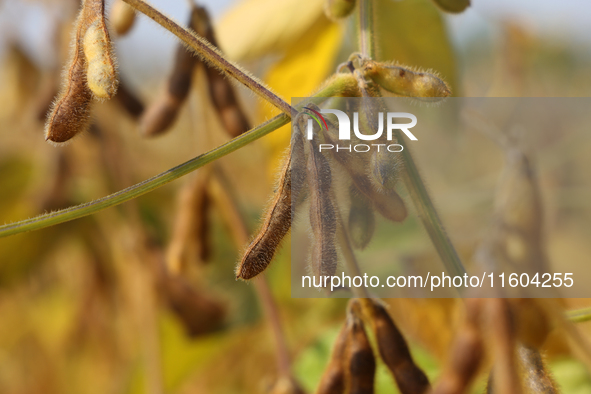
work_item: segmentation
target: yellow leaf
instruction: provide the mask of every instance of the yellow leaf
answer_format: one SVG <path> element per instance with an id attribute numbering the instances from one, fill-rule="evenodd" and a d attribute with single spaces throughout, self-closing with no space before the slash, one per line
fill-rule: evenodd
<path id="1" fill-rule="evenodd" d="M 286 100 L 291 100 L 292 97 L 306 97 L 313 93 L 333 71 L 334 64 L 343 34 L 341 25 L 330 22 L 322 15 L 314 25 L 293 45 L 289 49 L 283 59 L 270 68 L 264 79 L 267 84 L 278 94 Z M 263 139 L 269 148 L 271 156 L 271 162 L 270 171 L 275 172 L 284 153 L 285 148 L 289 145 L 291 125 L 287 125 Z M 259 120 L 265 120 L 278 113 L 277 109 L 265 104 L 261 104 L 260 116 Z"/>
<path id="2" fill-rule="evenodd" d="M 224 16 L 216 27 L 216 35 L 221 48 L 231 58 L 237 60 L 245 60 L 257 58 L 272 53 L 282 53 L 285 49 L 290 47 L 312 28 L 315 23 L 323 13 L 323 0 L 309 0 L 304 2 L 297 0 L 245 0 L 236 5 Z"/>

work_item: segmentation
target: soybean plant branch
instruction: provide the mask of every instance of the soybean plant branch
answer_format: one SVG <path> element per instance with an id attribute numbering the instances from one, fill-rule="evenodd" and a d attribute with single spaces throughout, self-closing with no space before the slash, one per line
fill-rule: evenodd
<path id="1" fill-rule="evenodd" d="M 206 40 L 193 32 L 181 26 L 142 0 L 123 0 L 137 10 L 150 18 L 175 35 L 208 63 L 218 68 L 227 75 L 237 80 L 265 100 L 275 106 L 288 116 L 291 117 L 293 109 L 290 105 L 274 93 L 261 82 L 244 70 L 238 65 L 226 59 L 221 52 Z"/>
<path id="2" fill-rule="evenodd" d="M 25 220 L 0 226 L 0 238 L 20 233 L 44 228 L 61 223 L 87 216 L 107 208 L 121 204 L 158 188 L 230 153 L 252 142 L 289 123 L 290 118 L 283 113 L 228 142 L 212 150 L 140 183 L 132 186 L 110 195 L 91 202 L 49 213 Z"/>

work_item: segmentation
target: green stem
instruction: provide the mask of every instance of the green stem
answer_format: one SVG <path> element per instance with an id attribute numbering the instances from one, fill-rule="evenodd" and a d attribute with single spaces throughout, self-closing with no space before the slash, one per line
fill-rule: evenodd
<path id="1" fill-rule="evenodd" d="M 374 23 L 373 0 L 360 0 L 359 5 L 359 45 L 361 53 L 366 57 L 372 59 L 376 59 L 377 53 L 374 38 L 374 30 L 375 32 Z"/>
<path id="2" fill-rule="evenodd" d="M 458 276 L 463 276 L 466 271 L 453 245 L 449 239 L 437 212 L 423 182 L 416 165 L 412 157 L 408 144 L 404 144 L 404 148 L 402 152 L 405 168 L 403 175 L 404 182 L 420 218 L 428 234 L 445 266 L 447 271 Z M 403 141 L 402 133 L 397 130 L 396 135 L 397 141 Z"/>
<path id="3" fill-rule="evenodd" d="M 234 139 L 202 155 L 196 157 L 159 175 L 135 185 L 95 201 L 71 207 L 32 218 L 0 226 L 0 238 L 20 233 L 44 228 L 93 214 L 102 210 L 122 203 L 149 192 L 165 184 L 181 177 L 262 137 L 290 122 L 290 118 L 286 114 L 281 114 Z M 338 94 L 343 88 L 342 82 L 337 78 L 326 84 L 316 93 L 312 101 L 320 103 L 327 98 Z M 297 104 L 296 109 L 299 109 L 308 103 Z"/>
<path id="4" fill-rule="evenodd" d="M 236 64 L 226 59 L 221 52 L 204 38 L 181 26 L 142 0 L 123 0 L 129 5 L 150 18 L 172 33 L 192 49 L 209 64 L 215 66 L 230 77 L 234 78 L 243 84 L 262 98 L 275 106 L 290 117 L 292 113 L 292 107 L 286 102 L 274 93 L 260 81 Z"/>
<path id="5" fill-rule="evenodd" d="M 0 226 L 0 238 L 24 232 L 40 229 L 86 216 L 130 200 L 149 192 L 189 173 L 254 141 L 289 123 L 290 118 L 283 113 L 234 139 L 212 150 L 175 167 L 154 177 L 110 195 L 94 201 L 38 216 L 33 218 Z"/>
<path id="6" fill-rule="evenodd" d="M 584 322 L 591 321 L 591 307 L 586 307 L 588 308 L 584 308 L 575 310 L 567 311 L 566 314 L 567 318 L 572 322 L 576 323 L 580 323 Z"/>
<path id="7" fill-rule="evenodd" d="M 404 182 L 419 216 L 448 272 L 455 275 L 463 276 L 466 271 L 453 245 L 448 237 L 420 175 L 407 144 L 405 142 L 402 154 L 405 165 Z M 373 40 L 374 34 L 374 18 L 372 0 L 361 0 L 359 6 L 359 30 L 360 50 L 365 57 L 374 59 L 376 55 L 376 48 Z M 403 140 L 401 131 L 395 130 L 396 138 L 401 144 Z M 360 87 L 364 95 L 371 96 L 371 91 Z M 376 101 L 382 98 L 375 97 Z"/>

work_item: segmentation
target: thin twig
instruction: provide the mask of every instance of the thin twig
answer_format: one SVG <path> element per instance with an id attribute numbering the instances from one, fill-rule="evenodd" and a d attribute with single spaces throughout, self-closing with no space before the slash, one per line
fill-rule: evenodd
<path id="1" fill-rule="evenodd" d="M 278 368 L 281 375 L 291 377 L 291 363 L 288 346 L 282 326 L 278 308 L 269 286 L 267 279 L 264 273 L 254 278 L 255 287 L 274 337 L 276 345 L 276 352 Z"/>
<path id="2" fill-rule="evenodd" d="M 374 38 L 374 30 L 375 32 L 374 23 L 373 0 L 359 0 L 359 45 L 361 53 L 366 57 L 372 59 L 376 59 L 376 48 Z"/>
<path id="3" fill-rule="evenodd" d="M 221 204 L 218 209 L 228 224 L 238 250 L 240 250 L 248 243 L 249 239 L 248 230 L 243 216 L 231 191 L 231 187 L 221 168 L 215 164 L 212 179 L 212 191 L 217 204 Z M 279 372 L 284 376 L 291 377 L 291 372 L 289 351 L 282 327 L 277 305 L 270 290 L 266 277 L 263 273 L 254 279 L 255 288 L 276 342 L 276 353 Z"/>
<path id="4" fill-rule="evenodd" d="M 274 93 L 260 81 L 241 68 L 239 65 L 226 59 L 222 53 L 210 43 L 202 37 L 178 24 L 147 3 L 142 0 L 123 0 L 128 4 L 137 10 L 150 18 L 175 35 L 190 48 L 194 50 L 203 60 L 219 69 L 230 77 L 234 78 L 265 100 L 275 106 L 288 116 L 291 117 L 294 110 L 290 105 Z"/>
<path id="5" fill-rule="evenodd" d="M 0 226 L 0 238 L 24 232 L 40 229 L 86 216 L 133 199 L 158 188 L 189 173 L 250 143 L 289 123 L 290 119 L 285 114 L 281 114 L 228 142 L 204 154 L 198 156 L 188 161 L 149 179 L 100 199 L 42 215 L 29 219 Z"/>

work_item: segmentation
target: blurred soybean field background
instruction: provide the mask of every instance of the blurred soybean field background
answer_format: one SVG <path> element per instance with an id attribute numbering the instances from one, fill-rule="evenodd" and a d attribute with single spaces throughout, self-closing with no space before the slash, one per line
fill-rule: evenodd
<path id="1" fill-rule="evenodd" d="M 314 393 L 343 320 L 346 299 L 292 299 L 290 291 L 289 239 L 266 273 L 265 285 L 258 286 L 235 280 L 234 268 L 244 247 L 238 242 L 256 231 L 262 211 L 274 189 L 274 181 L 290 137 L 289 125 L 215 162 L 218 182 L 211 186 L 205 232 L 178 239 L 187 195 L 201 180 L 202 169 L 134 200 L 84 218 L 29 233 L 0 238 L 0 393 L 280 393 L 285 380 L 295 380 L 307 392 Z M 202 64 L 194 68 L 191 88 L 169 132 L 149 139 L 140 133 L 139 112 L 162 95 L 179 45 L 174 37 L 140 14 L 127 35 L 113 36 L 122 86 L 138 101 L 135 113 L 116 99 L 93 105 L 93 127 L 66 145 L 55 147 L 44 141 L 44 121 L 68 57 L 70 34 L 79 4 L 78 0 L 0 0 L 0 222 L 7 223 L 94 200 L 142 181 L 230 140 L 208 90 L 209 76 Z M 444 14 L 429 0 L 375 0 L 379 60 L 393 60 L 413 68 L 435 70 L 450 86 L 455 97 L 588 97 L 591 91 L 591 3 L 584 1 L 508 1 L 477 0 L 461 15 Z M 325 16 L 321 0 L 213 0 L 197 2 L 211 13 L 219 48 L 231 59 L 239 62 L 286 100 L 311 95 L 357 47 L 356 17 L 334 22 Z M 567 145 L 565 157 L 541 183 L 547 188 L 566 187 L 567 195 L 552 194 L 544 231 L 551 233 L 548 253 L 551 260 L 588 258 L 591 216 L 588 148 L 591 136 L 585 135 Z M 467 155 L 463 166 L 488 174 L 455 191 L 437 178 L 441 156 L 419 157 L 421 168 L 445 223 L 462 258 L 469 261 L 492 208 L 495 185 L 502 167 L 502 153 L 489 148 L 481 156 Z M 385 301 L 409 343 L 416 362 L 433 382 L 443 370 L 461 312 L 460 300 L 394 299 Z M 591 374 L 559 329 L 550 333 L 542 349 L 557 383 L 564 393 L 591 393 Z M 417 218 L 411 216 L 404 225 L 400 259 L 438 259 L 436 252 L 419 241 L 426 237 Z M 255 126 L 280 112 L 236 84 L 237 101 L 250 124 Z M 153 5 L 183 24 L 189 18 L 189 0 L 152 1 Z M 218 190 L 224 189 L 245 219 L 245 230 L 232 224 Z M 384 365 L 377 366 L 376 393 L 396 391 Z M 462 152 L 466 138 L 450 133 L 446 152 Z M 590 306 L 589 299 L 560 300 L 566 309 Z M 472 392 L 484 391 L 488 372 L 484 367 Z M 587 341 L 591 338 L 591 322 L 575 326 Z M 535 148 L 542 151 L 555 141 L 542 134 Z M 183 266 L 183 276 L 172 276 L 166 271 L 177 263 Z M 114 2 L 107 1 L 107 14 Z"/>

